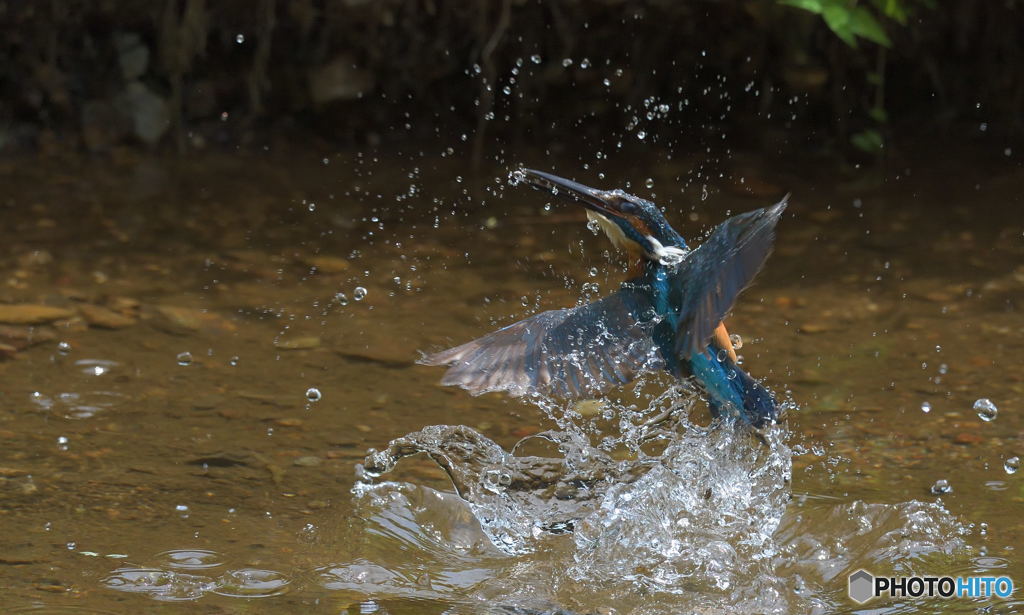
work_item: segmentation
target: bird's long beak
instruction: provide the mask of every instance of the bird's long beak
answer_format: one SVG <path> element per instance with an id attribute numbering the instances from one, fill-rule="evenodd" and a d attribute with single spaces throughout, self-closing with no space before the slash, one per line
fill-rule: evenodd
<path id="1" fill-rule="evenodd" d="M 557 195 L 575 199 L 589 209 L 610 217 L 621 218 L 623 214 L 618 204 L 623 200 L 611 192 L 590 187 L 568 179 L 544 172 L 530 169 L 520 169 L 512 173 L 513 181 L 523 182 L 537 189 Z"/>

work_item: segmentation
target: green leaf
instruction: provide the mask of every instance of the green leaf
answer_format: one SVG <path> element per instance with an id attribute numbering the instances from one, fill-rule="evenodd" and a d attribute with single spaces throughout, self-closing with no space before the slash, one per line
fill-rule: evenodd
<path id="1" fill-rule="evenodd" d="M 873 107 L 868 112 L 869 116 L 879 124 L 885 124 L 888 120 L 888 116 L 886 110 L 882 107 Z"/>
<path id="2" fill-rule="evenodd" d="M 822 15 L 827 25 L 837 36 L 851 47 L 857 46 L 853 30 L 851 28 L 851 15 L 850 8 L 845 3 L 833 1 L 823 7 Z"/>
<path id="3" fill-rule="evenodd" d="M 873 0 L 874 6 L 885 16 L 896 21 L 902 25 L 906 25 L 908 14 L 908 8 L 903 0 Z"/>
<path id="4" fill-rule="evenodd" d="M 884 148 L 884 141 L 879 131 L 873 129 L 869 129 L 852 135 L 850 139 L 851 144 L 866 153 L 875 154 L 879 153 Z"/>
<path id="5" fill-rule="evenodd" d="M 868 10 L 862 7 L 855 7 L 848 15 L 848 26 L 851 32 L 856 35 L 867 39 L 886 47 L 891 47 L 891 41 L 880 24 Z"/>
<path id="6" fill-rule="evenodd" d="M 817 14 L 821 14 L 823 8 L 821 0 L 779 0 L 780 4 L 802 9 Z"/>

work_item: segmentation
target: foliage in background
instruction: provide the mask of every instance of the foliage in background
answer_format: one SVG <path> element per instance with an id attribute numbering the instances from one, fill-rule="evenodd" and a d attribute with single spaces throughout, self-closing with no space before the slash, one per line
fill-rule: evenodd
<path id="1" fill-rule="evenodd" d="M 120 142 L 137 140 L 186 148 L 212 142 L 234 143 L 263 128 L 303 129 L 345 143 L 464 134 L 478 152 L 509 138 L 547 144 L 558 140 L 619 135 L 641 145 L 687 138 L 711 142 L 729 128 L 785 124 L 833 134 L 838 143 L 875 151 L 902 125 L 927 120 L 932 126 L 968 119 L 1019 130 L 1024 99 L 1024 18 L 1014 2 L 948 1 L 938 11 L 930 0 L 733 0 L 718 2 L 648 0 L 463 2 L 455 0 L 162 0 L 116 0 L 82 3 L 0 1 L 0 27 L 7 34 L 0 50 L 0 148 L 72 139 L 100 151 Z M 767 132 L 754 128 L 752 138 L 765 138 Z"/>
<path id="2" fill-rule="evenodd" d="M 858 38 L 863 38 L 886 48 L 891 48 L 893 44 L 882 23 L 888 21 L 894 22 L 900 27 L 907 27 L 910 16 L 921 8 L 935 9 L 934 0 L 873 0 L 869 3 L 855 0 L 779 0 L 780 4 L 799 8 L 820 16 L 832 32 L 851 48 L 858 48 Z M 875 70 L 866 72 L 865 78 L 876 90 L 874 101 L 865 111 L 876 125 L 850 135 L 850 143 L 861 151 L 871 154 L 880 154 L 884 147 L 883 131 L 888 121 L 888 114 L 884 102 L 886 59 L 885 48 L 877 51 L 879 57 Z"/>

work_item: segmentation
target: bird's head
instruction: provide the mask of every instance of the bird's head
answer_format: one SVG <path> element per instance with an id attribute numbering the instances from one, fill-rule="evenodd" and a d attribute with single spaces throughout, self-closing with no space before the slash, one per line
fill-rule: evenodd
<path id="1" fill-rule="evenodd" d="M 600 190 L 544 172 L 528 169 L 520 169 L 511 174 L 514 183 L 524 182 L 537 189 L 580 202 L 587 210 L 588 218 L 596 222 L 617 248 L 624 250 L 632 256 L 668 265 L 680 262 L 688 252 L 685 241 L 669 224 L 655 204 L 619 190 Z"/>

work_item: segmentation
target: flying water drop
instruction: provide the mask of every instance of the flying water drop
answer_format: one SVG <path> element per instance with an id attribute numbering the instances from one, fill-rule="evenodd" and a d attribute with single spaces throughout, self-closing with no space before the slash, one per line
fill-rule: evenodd
<path id="1" fill-rule="evenodd" d="M 990 422 L 995 420 L 998 414 L 998 410 L 994 403 L 989 398 L 981 398 L 974 403 L 973 407 L 979 418 L 986 422 Z"/>

